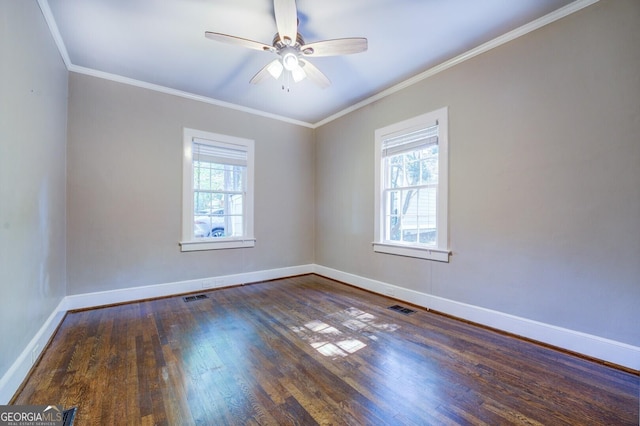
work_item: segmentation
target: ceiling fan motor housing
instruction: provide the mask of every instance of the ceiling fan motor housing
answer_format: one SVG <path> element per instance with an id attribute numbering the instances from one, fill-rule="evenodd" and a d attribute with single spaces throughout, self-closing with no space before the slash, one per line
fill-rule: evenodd
<path id="1" fill-rule="evenodd" d="M 272 46 L 273 44 L 273 47 L 279 50 L 287 46 L 290 46 L 298 49 L 302 46 L 304 46 L 304 40 L 300 33 L 297 33 L 296 40 L 296 42 L 292 44 L 290 43 L 288 44 L 283 41 L 280 36 L 278 32 L 274 36 Z"/>

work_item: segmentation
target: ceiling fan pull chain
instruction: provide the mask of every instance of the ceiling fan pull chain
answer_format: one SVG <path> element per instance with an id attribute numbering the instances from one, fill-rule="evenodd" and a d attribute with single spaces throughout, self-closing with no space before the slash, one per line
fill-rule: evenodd
<path id="1" fill-rule="evenodd" d="M 286 69 L 282 76 L 283 81 L 282 88 L 283 92 L 285 89 L 288 94 L 290 91 L 290 72 L 287 70 Z"/>

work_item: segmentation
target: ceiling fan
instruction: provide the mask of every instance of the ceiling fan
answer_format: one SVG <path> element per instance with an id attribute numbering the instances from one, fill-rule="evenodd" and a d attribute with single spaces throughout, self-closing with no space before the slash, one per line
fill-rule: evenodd
<path id="1" fill-rule="evenodd" d="M 326 88 L 331 84 L 330 80 L 315 66 L 305 59 L 309 57 L 331 56 L 358 53 L 368 49 L 367 38 L 345 38 L 320 41 L 306 44 L 298 29 L 297 10 L 295 0 L 274 0 L 274 10 L 277 32 L 273 39 L 272 45 L 225 34 L 207 31 L 205 37 L 217 41 L 263 51 L 275 53 L 279 56 L 264 67 L 249 81 L 253 84 L 260 83 L 266 76 L 270 75 L 277 80 L 284 73 L 289 76 L 297 83 L 307 77 L 321 88 Z"/>

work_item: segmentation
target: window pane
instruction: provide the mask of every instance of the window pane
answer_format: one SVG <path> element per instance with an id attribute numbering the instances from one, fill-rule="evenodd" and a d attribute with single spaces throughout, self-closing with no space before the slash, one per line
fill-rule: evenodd
<path id="1" fill-rule="evenodd" d="M 200 203 L 193 204 L 196 205 L 194 217 L 194 238 L 200 238 L 215 237 L 242 236 L 244 232 L 243 221 L 243 210 L 244 194 L 196 193 Z"/>
<path id="2" fill-rule="evenodd" d="M 214 198 L 216 194 L 213 194 L 208 192 L 194 191 L 194 212 L 201 214 L 206 214 L 209 209 L 215 204 Z"/>
<path id="3" fill-rule="evenodd" d="M 385 230 L 386 234 L 385 239 L 395 241 L 400 241 L 400 205 L 401 195 L 400 191 L 389 191 L 386 193 L 385 210 L 386 210 L 385 217 Z"/>
<path id="4" fill-rule="evenodd" d="M 230 236 L 239 237 L 243 235 L 243 217 L 239 215 L 235 215 L 226 217 L 228 227 L 226 228 L 227 232 L 226 236 Z"/>
<path id="5" fill-rule="evenodd" d="M 420 218 L 420 224 L 421 228 L 436 228 L 436 212 L 437 192 L 436 187 L 421 188 L 419 191 L 417 212 Z"/>
<path id="6" fill-rule="evenodd" d="M 392 241 L 434 245 L 436 240 L 436 202 L 437 188 L 433 186 L 399 190 L 385 191 L 385 240 Z"/>
<path id="7" fill-rule="evenodd" d="M 399 209 L 400 193 L 399 191 L 389 191 L 387 194 L 387 199 L 386 206 L 387 214 L 396 215 L 399 213 Z"/>
<path id="8" fill-rule="evenodd" d="M 244 198 L 242 194 L 228 194 L 224 197 L 225 205 L 225 224 L 226 236 L 243 236 L 243 223 L 242 219 L 243 211 L 243 202 Z"/>
<path id="9" fill-rule="evenodd" d="M 438 145 L 429 147 L 422 152 L 421 172 L 421 176 L 422 184 L 437 184 L 438 180 Z"/>
<path id="10" fill-rule="evenodd" d="M 427 188 L 423 188 L 419 191 L 418 202 L 418 219 L 419 237 L 418 242 L 427 245 L 435 245 L 437 235 L 436 231 L 437 227 L 436 216 L 437 191 L 436 187 L 429 187 Z"/>
<path id="11" fill-rule="evenodd" d="M 408 215 L 416 215 L 417 206 L 416 195 L 416 190 L 411 189 L 409 190 L 405 190 L 401 191 L 402 195 L 402 201 L 400 214 L 403 216 Z"/>
<path id="12" fill-rule="evenodd" d="M 415 227 L 414 229 L 403 229 L 402 236 L 402 241 L 407 242 L 417 242 L 417 235 Z"/>
<path id="13" fill-rule="evenodd" d="M 419 243 L 427 245 L 435 246 L 437 239 L 437 230 L 435 229 L 430 229 L 428 230 L 421 230 L 419 236 Z"/>
<path id="14" fill-rule="evenodd" d="M 194 164 L 194 189 L 209 190 L 224 190 L 224 165 L 209 162 L 195 161 Z"/>
<path id="15" fill-rule="evenodd" d="M 398 215 L 390 214 L 385 217 L 385 229 L 386 233 L 385 238 L 386 240 L 395 241 L 400 241 L 400 216 Z"/>
<path id="16" fill-rule="evenodd" d="M 420 176 L 420 167 L 419 152 L 413 152 L 405 154 L 405 174 L 407 178 L 404 186 L 413 186 L 419 184 Z"/>
<path id="17" fill-rule="evenodd" d="M 228 191 L 232 191 L 239 192 L 243 191 L 243 178 L 242 178 L 245 167 L 239 166 L 233 166 L 227 165 L 224 169 L 224 176 L 223 180 L 224 190 Z"/>
<path id="18" fill-rule="evenodd" d="M 226 196 L 228 210 L 227 214 L 232 215 L 243 215 L 243 198 L 244 198 L 242 194 L 230 194 Z"/>
<path id="19" fill-rule="evenodd" d="M 222 209 L 206 209 L 204 210 L 196 211 L 194 218 L 194 237 L 198 238 L 217 237 L 225 236 L 225 222 Z"/>
<path id="20" fill-rule="evenodd" d="M 388 180 L 386 184 L 387 188 L 395 188 L 403 186 L 404 179 L 402 159 L 401 155 L 396 156 L 392 157 L 388 160 L 389 165 Z"/>
<path id="21" fill-rule="evenodd" d="M 198 161 L 194 163 L 194 189 L 217 191 L 233 191 L 242 192 L 244 189 L 244 176 L 246 172 L 246 167 Z"/>

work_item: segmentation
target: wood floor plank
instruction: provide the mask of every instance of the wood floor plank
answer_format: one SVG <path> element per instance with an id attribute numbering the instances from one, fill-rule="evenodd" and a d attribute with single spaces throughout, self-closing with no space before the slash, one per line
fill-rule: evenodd
<path id="1" fill-rule="evenodd" d="M 386 308 L 399 302 L 311 274 L 280 280 L 207 292 L 208 298 L 186 303 L 178 296 L 68 313 L 48 347 L 13 402 L 17 404 L 59 404 L 78 407 L 75 424 L 178 425 L 364 425 L 459 425 L 540 424 L 639 425 L 640 377 L 635 375 L 421 309 L 408 317 Z"/>

